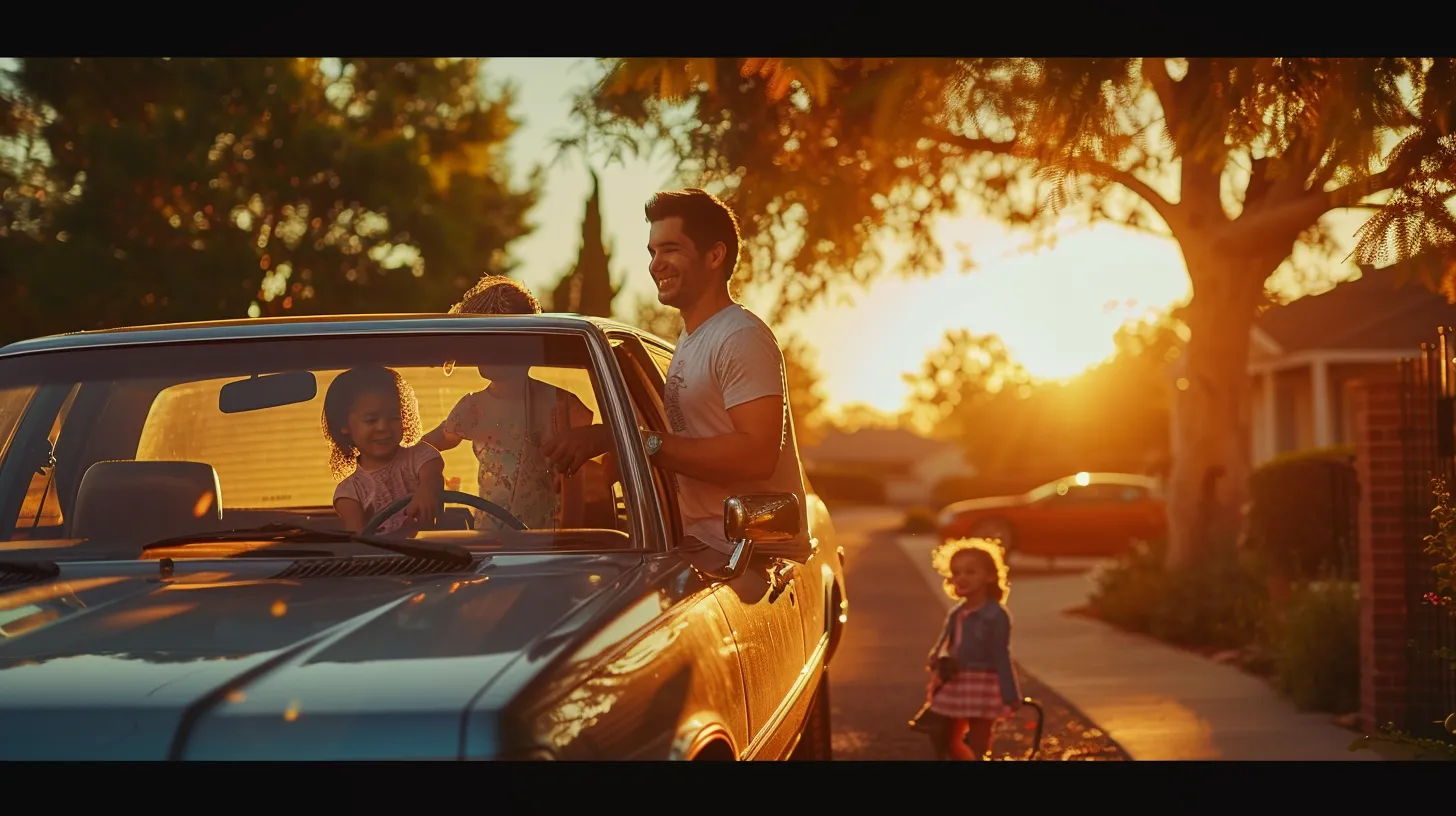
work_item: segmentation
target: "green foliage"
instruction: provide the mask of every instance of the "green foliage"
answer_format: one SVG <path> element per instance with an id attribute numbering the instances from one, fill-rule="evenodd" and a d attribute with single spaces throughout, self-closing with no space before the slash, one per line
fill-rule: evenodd
<path id="1" fill-rule="evenodd" d="M 910 246 L 899 271 L 934 274 L 946 265 L 932 227 L 940 216 L 970 207 L 1048 239 L 1073 197 L 1083 205 L 1085 218 L 1111 220 L 1243 259 L 1211 268 L 1189 263 L 1196 291 L 1213 276 L 1244 275 L 1256 287 L 1290 257 L 1294 243 L 1323 248 L 1322 214 L 1382 190 L 1394 190 L 1393 205 L 1379 211 L 1361 235 L 1357 261 L 1384 264 L 1386 248 L 1401 258 L 1439 256 L 1451 247 L 1452 146 L 1447 135 L 1456 103 L 1456 60 L 1407 58 L 824 58 L 633 58 L 608 60 L 606 76 L 578 104 L 587 131 L 612 150 L 646 152 L 666 144 L 680 160 L 685 182 L 722 189 L 746 226 L 745 276 L 784 283 L 781 309 L 801 307 L 827 296 L 845 282 L 865 283 L 888 269 L 878 238 L 892 232 Z M 1239 200 L 1236 219 L 1224 213 L 1220 189 Z M 784 242 L 779 236 L 787 228 L 803 228 L 805 240 Z M 1177 187 L 1166 197 L 1158 191 L 1165 181 Z M 1388 153 L 1391 135 L 1401 147 Z"/>
<path id="2" fill-rule="evenodd" d="M 919 372 L 903 375 L 912 386 L 910 414 L 917 423 L 937 437 L 960 443 L 982 472 L 975 479 L 947 485 L 934 499 L 939 503 L 978 496 L 1017 493 L 1078 471 L 1125 471 L 1141 473 L 1166 456 L 1168 448 L 1171 387 L 1167 367 L 1182 354 L 1181 325 L 1176 312 L 1124 326 L 1115 336 L 1117 350 L 1111 358 L 1066 382 L 1033 382 L 1006 352 L 998 337 L 949 332 L 940 346 L 927 356 Z"/>
<path id="3" fill-rule="evenodd" d="M 1451 491 L 1443 478 L 1435 478 L 1430 482 L 1434 501 L 1431 517 L 1436 523 L 1436 531 L 1424 537 L 1425 552 L 1436 557 L 1437 563 L 1433 568 L 1436 577 L 1437 591 L 1427 595 L 1422 601 L 1449 608 L 1456 616 L 1456 603 L 1451 596 L 1456 587 L 1453 583 L 1453 569 L 1456 565 L 1456 506 L 1453 507 Z M 1403 758 L 1456 760 L 1456 742 L 1417 738 L 1387 722 L 1376 735 L 1363 737 L 1351 745 L 1351 750 L 1369 748 L 1387 755 L 1395 754 Z M 1448 733 L 1456 735 L 1456 712 L 1450 712 L 1443 724 Z M 1434 656 L 1450 661 L 1456 670 L 1456 656 L 1443 649 L 1432 652 Z"/>
<path id="4" fill-rule="evenodd" d="M 576 263 L 559 281 L 550 298 L 550 311 L 613 317 L 613 302 L 622 287 L 614 285 L 611 279 L 611 250 L 604 238 L 602 230 L 600 183 L 596 174 L 591 172 L 592 192 L 586 204 L 582 227 L 582 241 Z"/>
<path id="5" fill-rule="evenodd" d="M 1437 530 L 1423 538 L 1426 553 L 1436 557 L 1437 561 L 1433 568 L 1436 576 L 1437 596 L 1434 600 L 1440 604 L 1456 607 L 1456 555 L 1456 507 L 1452 506 L 1450 490 L 1443 480 L 1438 478 L 1432 481 L 1432 490 L 1436 501 L 1430 516 L 1437 524 Z"/>
<path id="6" fill-rule="evenodd" d="M 1251 644 L 1259 637 L 1267 612 L 1267 595 L 1261 578 L 1238 558 L 1230 546 L 1207 547 L 1187 567 L 1171 570 L 1166 567 L 1165 545 L 1139 542 L 1130 552 L 1109 565 L 1101 567 L 1093 574 L 1094 589 L 1089 602 L 1095 616 L 1119 628 L 1147 634 L 1173 644 L 1191 647 L 1236 648 Z"/>
<path id="7" fill-rule="evenodd" d="M 901 531 L 910 534 L 932 533 L 937 530 L 937 515 L 928 507 L 915 507 L 907 510 Z"/>
<path id="8" fill-rule="evenodd" d="M 1355 569 L 1353 532 L 1358 504 L 1358 487 L 1353 462 L 1354 450 L 1346 446 L 1283 454 L 1255 469 L 1248 479 L 1251 503 L 1247 519 L 1247 545 L 1260 555 L 1267 567 L 1294 580 L 1308 580 L 1327 571 L 1344 578 L 1352 577 Z"/>
<path id="9" fill-rule="evenodd" d="M 1393 723 L 1387 723 L 1379 728 L 1376 735 L 1360 737 L 1349 746 L 1349 750 L 1374 750 L 1385 758 L 1395 760 L 1417 760 L 1456 761 L 1456 744 L 1435 739 L 1417 738 L 1405 731 L 1396 728 Z M 1452 728 L 1449 719 L 1446 727 L 1456 734 L 1456 728 Z"/>
<path id="10" fill-rule="evenodd" d="M 1344 713 L 1358 709 L 1360 702 L 1360 658 L 1359 641 L 1360 609 L 1357 584 L 1343 581 L 1305 583 L 1296 589 L 1276 635 L 1275 685 L 1302 710 Z"/>
<path id="11" fill-rule="evenodd" d="M 488 96 L 482 89 L 479 59 L 199 58 L 93 59 L 26 58 L 2 95 L 29 115 L 34 126 L 7 141 L 0 216 L 0 341 L 60 331 L 131 324 L 276 314 L 388 311 L 442 311 L 480 274 L 509 272 L 508 244 L 528 231 L 524 216 L 535 200 L 537 184 L 514 190 L 502 150 L 517 125 L 509 113 L 510 91 Z"/>

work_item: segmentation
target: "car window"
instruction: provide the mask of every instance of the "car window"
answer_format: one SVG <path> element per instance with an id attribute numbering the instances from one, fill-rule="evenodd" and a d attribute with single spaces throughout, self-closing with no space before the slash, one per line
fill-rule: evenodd
<path id="1" fill-rule="evenodd" d="M 672 360 L 673 353 L 655 344 L 647 343 L 645 346 L 657 368 L 661 374 L 664 381 L 666 380 L 668 371 Z"/>
<path id="2" fill-rule="evenodd" d="M 274 453 L 287 450 L 305 461 L 328 461 L 329 447 L 319 428 L 326 392 L 341 370 L 317 371 L 318 396 L 307 402 L 239 414 L 223 414 L 218 406 L 221 387 L 237 378 L 229 377 L 180 384 L 162 390 L 154 400 L 145 421 L 135 458 L 141 460 L 210 462 L 227 488 L 222 494 L 223 508 L 331 507 L 334 485 L 306 467 L 279 471 Z M 416 392 L 422 433 L 439 426 L 459 401 L 486 388 L 490 383 L 476 369 L 456 367 L 448 377 L 440 366 L 395 368 Z M 599 407 L 587 371 L 565 367 L 531 367 L 530 379 L 563 389 L 581 401 L 598 424 Z M 443 452 L 447 488 L 476 493 L 478 462 L 470 443 Z"/>
<path id="3" fill-rule="evenodd" d="M 300 518 L 336 526 L 333 497 L 337 482 L 330 466 L 331 445 L 324 435 L 323 411 L 329 389 L 343 370 L 379 364 L 395 370 L 412 390 L 419 420 L 403 422 L 418 437 L 440 425 L 456 408 L 476 436 L 442 452 L 447 487 L 473 496 L 498 495 L 511 476 L 549 491 L 532 529 L 599 529 L 629 535 L 634 528 L 620 485 L 613 483 L 600 456 L 583 466 L 576 524 L 564 523 L 562 485 L 542 463 L 537 442 L 561 416 L 570 424 L 606 423 L 598 397 L 602 372 L 594 370 L 585 336 L 494 331 L 460 334 L 393 336 L 381 334 L 82 349 L 0 359 L 0 509 L 0 539 L 67 539 L 85 528 L 88 540 L 118 543 L 115 553 L 135 558 L 137 542 L 149 540 L 148 517 L 182 509 L 152 506 L 162 495 L 146 496 L 141 506 L 104 508 L 80 486 L 90 474 L 94 486 L 103 472 L 121 489 L 140 471 L 208 482 L 200 473 L 214 473 L 222 518 L 201 504 L 197 515 L 218 530 Z M 508 433 L 528 414 L 523 398 L 506 400 L 483 394 L 494 371 L 505 381 L 519 371 L 534 385 L 529 438 Z M 307 390 L 271 385 L 254 377 L 285 372 L 303 375 Z M 489 441 L 503 454 L 481 462 L 475 449 Z M 39 467 L 45 450 L 55 450 L 55 468 Z M 223 406 L 223 393 L 243 395 L 242 401 Z M 469 517 L 472 511 L 452 503 L 446 510 Z M 177 467 L 148 468 L 148 463 L 196 463 Z M 112 556 L 91 548 L 87 557 Z"/>
<path id="4" fill-rule="evenodd" d="M 28 456 L 35 466 L 29 477 L 16 522 L 17 532 L 20 538 L 34 538 L 42 531 L 56 531 L 63 523 L 64 517 L 55 483 L 55 470 L 50 461 L 78 389 L 72 388 L 51 425 L 49 433 L 42 439 L 30 440 L 25 450 L 17 450 L 17 455 Z"/>
<path id="5" fill-rule="evenodd" d="M 634 337 L 618 336 L 615 350 L 627 383 L 635 414 L 640 427 L 667 432 L 666 412 L 663 401 L 663 383 L 661 378 L 652 373 L 655 367 L 650 361 L 649 347 Z M 669 533 L 676 540 L 682 534 L 674 478 L 657 466 L 650 469 L 659 498 L 669 517 Z"/>

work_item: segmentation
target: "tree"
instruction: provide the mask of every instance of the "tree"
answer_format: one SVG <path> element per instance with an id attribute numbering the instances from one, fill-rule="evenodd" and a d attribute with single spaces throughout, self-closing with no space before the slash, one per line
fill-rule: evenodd
<path id="1" fill-rule="evenodd" d="M 610 270 L 611 252 L 603 237 L 599 178 L 591 171 L 592 191 L 586 205 L 582 229 L 582 243 L 576 263 L 559 281 L 552 294 L 553 311 L 608 317 L 613 315 L 612 303 L 622 288 L 612 283 Z"/>
<path id="2" fill-rule="evenodd" d="M 680 312 L 674 308 L 661 304 L 655 296 L 639 296 L 634 317 L 632 322 L 640 328 L 661 338 L 675 344 L 683 331 L 684 327 Z"/>
<path id="3" fill-rule="evenodd" d="M 1185 310 L 1190 337 L 1183 351 L 1189 388 L 1178 391 L 1169 492 L 1170 562 L 1185 564 L 1201 540 L 1198 489 L 1206 473 L 1222 467 L 1229 505 L 1241 503 L 1249 461 L 1247 358 L 1250 326 L 1270 275 L 1287 264 L 1322 259 L 1340 210 L 1376 209 L 1359 234 L 1356 262 L 1418 259 L 1425 278 L 1456 272 L 1456 221 L 1449 210 L 1456 177 L 1456 146 L 1448 127 L 1456 107 L 1456 59 L 1124 58 L 1120 59 L 618 59 L 578 107 L 587 127 L 630 149 L 664 142 L 683 159 L 684 179 L 722 191 L 746 226 L 748 275 L 778 286 L 784 309 L 820 300 L 833 286 L 866 281 L 885 270 L 879 238 L 892 234 L 908 243 L 902 273 L 937 273 L 944 264 L 930 230 L 937 216 L 974 207 L 1047 241 L 1075 198 L 1082 218 L 1110 220 L 1174 239 L 1182 250 L 1195 295 Z"/>
<path id="4" fill-rule="evenodd" d="M 948 332 L 941 346 L 929 354 L 920 371 L 903 376 L 912 385 L 909 412 L 930 435 L 959 443 L 981 473 L 954 486 L 957 493 L 985 495 L 1018 492 L 1077 471 L 1160 472 L 1167 457 L 1169 426 L 1170 363 L 1181 354 L 1180 326 L 1173 315 L 1160 314 L 1124 326 L 1115 334 L 1116 352 L 1104 362 L 1065 382 L 1033 381 L 993 335 L 978 336 L 964 330 Z"/>
<path id="5" fill-rule="evenodd" d="M 940 437 L 957 441 L 968 447 L 968 453 L 976 454 L 974 438 L 985 431 L 985 425 L 976 420 L 977 410 L 1003 389 L 1024 396 L 1023 387 L 1029 388 L 1030 378 L 1020 364 L 1013 360 L 999 337 L 995 335 L 976 335 L 965 329 L 947 331 L 940 345 L 928 354 L 919 372 L 902 374 L 902 379 L 912 387 L 906 411 L 914 423 Z"/>
<path id="6" fill-rule="evenodd" d="M 418 310 L 439 312 L 482 273 L 511 271 L 508 244 L 528 231 L 524 216 L 535 200 L 539 177 L 525 189 L 513 189 L 501 150 L 517 125 L 510 115 L 510 89 L 491 97 L 481 90 L 479 59 L 156 58 L 119 60 L 25 59 L 0 94 L 33 125 L 11 136 L 0 237 L 0 294 L 7 305 L 3 339 L 69 330 L 142 323 L 280 314 Z M 28 139 L 35 147 L 29 161 L 16 161 L 16 145 Z"/>

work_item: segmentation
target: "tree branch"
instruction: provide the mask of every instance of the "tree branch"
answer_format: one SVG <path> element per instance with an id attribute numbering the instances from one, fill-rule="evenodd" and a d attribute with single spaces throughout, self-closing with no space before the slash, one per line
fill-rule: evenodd
<path id="1" fill-rule="evenodd" d="M 1071 160 L 1067 169 L 1077 172 L 1096 176 L 1122 185 L 1148 203 L 1172 230 L 1176 230 L 1182 218 L 1178 205 L 1167 200 L 1150 185 L 1130 172 L 1101 161 L 1079 157 Z M 1001 142 L 949 134 L 943 141 L 968 152 L 981 152 L 1032 160 L 1024 151 L 1018 149 L 1015 142 Z"/>
<path id="2" fill-rule="evenodd" d="M 1167 132 L 1171 138 L 1175 133 L 1175 129 L 1181 119 L 1177 107 L 1179 100 L 1176 84 L 1168 73 L 1165 59 L 1143 57 L 1139 68 L 1144 78 L 1152 87 L 1162 109 Z"/>
<path id="3" fill-rule="evenodd" d="M 1405 166 L 1394 167 L 1331 191 L 1316 188 L 1293 195 L 1272 196 L 1269 205 L 1252 212 L 1246 208 L 1243 215 L 1223 227 L 1216 242 L 1248 247 L 1255 247 L 1276 241 L 1283 243 L 1287 240 L 1291 247 L 1298 235 L 1330 210 L 1357 207 L 1377 208 L 1381 205 L 1362 205 L 1362 199 L 1387 189 L 1397 187 L 1407 171 Z"/>

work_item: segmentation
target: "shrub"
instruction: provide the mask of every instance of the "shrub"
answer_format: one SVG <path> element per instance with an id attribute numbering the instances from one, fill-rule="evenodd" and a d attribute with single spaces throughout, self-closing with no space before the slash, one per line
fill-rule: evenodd
<path id="1" fill-rule="evenodd" d="M 1352 448 L 1335 447 L 1285 454 L 1258 467 L 1249 477 L 1250 506 L 1246 522 L 1247 544 L 1273 572 L 1299 581 L 1330 572 L 1341 577 L 1354 577 L 1354 532 L 1358 495 Z"/>
<path id="2" fill-rule="evenodd" d="M 910 533 L 927 533 L 934 532 L 938 529 L 936 513 L 926 507 L 915 507 L 907 511 L 901 532 Z"/>
<path id="3" fill-rule="evenodd" d="M 1094 588 L 1089 600 L 1091 609 L 1097 617 L 1112 625 L 1132 631 L 1147 633 L 1151 631 L 1151 621 L 1162 605 L 1166 580 L 1164 574 L 1162 545 L 1139 541 L 1134 543 L 1128 552 L 1113 562 L 1107 562 L 1096 567 L 1091 576 Z"/>
<path id="4" fill-rule="evenodd" d="M 1253 643 L 1260 635 L 1267 613 L 1267 593 L 1260 577 L 1240 561 L 1230 543 L 1208 548 L 1183 569 L 1169 572 L 1164 565 L 1164 547 L 1161 542 L 1153 545 L 1139 543 L 1126 555 L 1094 574 L 1094 590 L 1089 602 L 1093 613 L 1104 621 L 1124 629 L 1141 632 L 1173 644 L 1192 647 L 1233 648 Z"/>
<path id="5" fill-rule="evenodd" d="M 1359 639 L 1360 611 L 1357 583 L 1342 581 L 1310 582 L 1295 590 L 1276 639 L 1277 647 L 1275 686 L 1302 710 L 1344 713 L 1358 709 L 1360 700 L 1360 662 Z"/>

